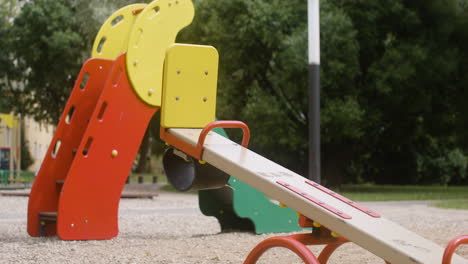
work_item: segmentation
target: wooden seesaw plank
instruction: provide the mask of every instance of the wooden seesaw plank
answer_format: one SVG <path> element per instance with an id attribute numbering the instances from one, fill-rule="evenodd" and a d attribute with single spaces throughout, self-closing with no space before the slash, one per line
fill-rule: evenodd
<path id="1" fill-rule="evenodd" d="M 203 160 L 254 187 L 268 196 L 281 202 L 289 207 L 318 222 L 333 231 L 391 263 L 406 264 L 420 263 L 425 264 L 441 264 L 444 248 L 414 233 L 368 209 L 354 203 L 344 197 L 334 193 L 323 187 L 307 180 L 303 177 L 247 149 L 232 141 L 214 133 L 210 132 L 205 141 L 203 156 Z M 168 132 L 192 145 L 196 145 L 201 129 L 181 129 L 171 128 Z M 453 255 L 452 264 L 467 264 L 468 261 L 457 255 Z"/>

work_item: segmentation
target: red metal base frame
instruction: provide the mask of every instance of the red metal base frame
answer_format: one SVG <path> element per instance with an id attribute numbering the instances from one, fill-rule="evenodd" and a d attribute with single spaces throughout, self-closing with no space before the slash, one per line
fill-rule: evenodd
<path id="1" fill-rule="evenodd" d="M 296 234 L 296 235 L 273 237 L 267 239 L 258 244 L 247 257 L 243 264 L 255 264 L 258 260 L 268 249 L 276 247 L 283 247 L 292 251 L 302 259 L 307 264 L 316 264 L 327 263 L 328 259 L 337 248 L 348 241 L 343 238 L 332 238 L 334 239 L 316 237 L 312 234 Z M 318 259 L 306 245 L 323 245 L 327 245 L 320 254 Z"/>
<path id="2" fill-rule="evenodd" d="M 300 234 L 285 236 L 271 237 L 259 243 L 249 254 L 243 264 L 255 264 L 262 255 L 268 250 L 275 247 L 279 247 L 286 248 L 292 251 L 303 260 L 304 263 L 309 264 L 326 264 L 333 253 L 338 248 L 349 241 L 342 237 L 334 237 L 329 229 L 319 225 L 318 227 L 314 227 L 312 233 Z M 310 219 L 300 214 L 299 221 L 299 226 L 306 228 L 313 227 L 314 222 Z M 322 250 L 317 258 L 311 250 L 307 247 L 312 245 L 326 245 Z M 390 264 L 389 262 L 385 261 L 386 264 Z"/>
<path id="3" fill-rule="evenodd" d="M 450 264 L 453 255 L 458 246 L 464 244 L 468 244 L 468 235 L 461 235 L 463 236 L 459 236 L 450 241 L 445 250 L 443 257 L 442 264 Z"/>
<path id="4" fill-rule="evenodd" d="M 292 251 L 303 260 L 304 263 L 309 264 L 326 264 L 331 256 L 337 248 L 349 241 L 342 237 L 336 238 L 332 237 L 330 231 L 324 227 L 314 228 L 313 233 L 272 237 L 265 240 L 258 244 L 249 254 L 243 264 L 255 264 L 264 253 L 271 248 L 278 247 L 286 248 Z M 442 261 L 442 264 L 451 264 L 452 256 L 459 245 L 468 244 L 468 235 L 462 235 L 450 241 L 445 250 Z M 312 227 L 313 221 L 301 215 L 298 222 L 301 227 Z M 311 245 L 326 245 L 317 258 L 311 250 L 307 246 Z M 390 264 L 390 262 L 385 261 L 386 264 Z"/>

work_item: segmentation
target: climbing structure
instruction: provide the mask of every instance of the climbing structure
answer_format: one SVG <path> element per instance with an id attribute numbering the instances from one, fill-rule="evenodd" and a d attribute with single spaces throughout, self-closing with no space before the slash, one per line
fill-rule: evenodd
<path id="1" fill-rule="evenodd" d="M 49 150 L 31 192 L 28 211 L 28 233 L 33 236 L 57 234 L 61 239 L 69 240 L 88 239 L 110 239 L 118 234 L 117 218 L 120 195 L 148 123 L 155 112 L 161 109 L 161 139 L 169 145 L 163 160 L 166 173 L 171 183 L 180 190 L 224 188 L 232 175 L 231 185 L 240 180 L 291 209 L 275 208 L 288 214 L 293 210 L 299 212 L 299 226 L 313 229 L 312 233 L 267 239 L 258 245 L 247 258 L 245 263 L 254 263 L 268 248 L 280 246 L 291 249 L 307 263 L 326 263 L 333 251 L 344 243 L 351 241 L 381 257 L 388 263 L 408 264 L 415 263 L 468 263 L 465 259 L 453 253 L 457 246 L 468 242 L 467 235 L 454 239 L 445 250 L 439 246 L 386 219 L 381 215 L 291 171 L 249 150 L 250 131 L 247 125 L 239 121 L 215 121 L 218 60 L 218 53 L 214 47 L 174 43 L 177 32 L 190 23 L 195 13 L 191 0 L 158 0 L 146 5 L 142 4 L 132 5 L 119 10 L 104 24 L 95 41 L 92 58 L 84 64 L 61 118 Z M 233 207 L 232 193 L 220 191 L 216 193 L 202 193 L 201 198 L 216 195 L 222 202 L 212 206 L 216 212 Z M 244 135 L 240 145 L 212 131 L 219 128 L 242 129 Z M 225 226 L 247 226 L 232 210 L 227 217 L 216 215 Z M 324 244 L 325 248 L 317 258 L 305 245 Z M 293 226 L 292 218 L 277 217 Z M 255 215 L 261 214 L 262 208 L 254 208 L 251 212 Z M 255 225 L 266 219 L 251 217 Z"/>
<path id="2" fill-rule="evenodd" d="M 33 236 L 48 235 L 57 235 L 62 239 L 110 239 L 118 234 L 118 208 L 121 192 L 150 119 L 160 108 L 162 99 L 164 62 L 167 48 L 173 45 L 178 31 L 192 22 L 194 11 L 191 0 L 160 0 L 147 4 L 133 4 L 116 11 L 102 26 L 94 42 L 91 59 L 84 63 L 59 122 L 57 129 L 31 191 L 28 212 L 28 233 Z M 260 232 L 285 232 L 299 229 L 296 223 L 297 217 L 292 210 L 286 213 L 282 212 L 256 190 L 244 185 L 233 193 L 232 189 L 200 191 L 200 207 L 205 214 L 217 216 L 223 229 L 244 229 Z M 201 72 L 209 81 L 210 87 L 216 87 L 218 58 L 216 50 L 212 47 L 188 45 L 174 45 L 171 55 L 188 64 L 211 57 L 209 73 Z M 233 197 L 237 191 L 263 198 L 252 205 L 240 206 Z M 178 101 L 168 100 L 165 113 L 179 111 Z M 204 118 L 203 124 L 214 119 L 214 107 L 199 115 Z M 202 170 L 210 175 L 216 175 L 220 172 L 210 165 L 204 165 Z M 217 91 L 212 89 L 206 99 L 214 106 Z M 183 73 L 179 71 L 173 76 L 187 76 L 187 71 L 196 65 L 186 65 Z M 237 179 L 231 179 L 232 184 L 241 184 Z M 275 221 L 266 221 L 276 213 Z M 180 101 L 186 103 L 189 98 L 184 96 Z M 240 219 L 236 210 L 245 218 Z M 187 104 L 185 111 L 190 111 Z"/>

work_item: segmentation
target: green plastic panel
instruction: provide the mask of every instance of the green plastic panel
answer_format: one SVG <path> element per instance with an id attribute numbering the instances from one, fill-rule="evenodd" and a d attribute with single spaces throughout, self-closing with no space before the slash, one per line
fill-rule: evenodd
<path id="1" fill-rule="evenodd" d="M 255 233 L 259 234 L 266 233 L 279 233 L 303 230 L 298 225 L 298 217 L 292 209 L 288 208 L 283 208 L 272 202 L 262 193 L 254 188 L 235 178 L 231 177 L 228 183 L 233 189 L 233 204 L 235 213 L 242 218 L 248 218 L 254 223 L 255 229 Z"/>
<path id="2" fill-rule="evenodd" d="M 294 211 L 288 208 L 282 208 L 268 199 L 263 193 L 235 178 L 231 176 L 227 186 L 221 189 L 199 191 L 199 207 L 204 215 L 216 217 L 220 223 L 222 231 L 247 231 L 254 232 L 258 234 L 267 233 L 277 233 L 297 231 L 302 230 L 298 225 L 298 218 Z M 216 128 L 214 131 L 219 134 L 227 137 L 225 130 Z"/>

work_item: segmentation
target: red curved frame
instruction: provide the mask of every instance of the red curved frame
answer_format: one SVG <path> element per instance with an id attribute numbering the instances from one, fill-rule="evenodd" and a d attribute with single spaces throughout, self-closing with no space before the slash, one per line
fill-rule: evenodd
<path id="1" fill-rule="evenodd" d="M 445 250 L 444 253 L 442 261 L 442 264 L 450 264 L 454 253 L 458 246 L 464 244 L 468 244 L 468 235 L 461 235 L 463 236 L 459 236 L 450 241 Z"/>
<path id="2" fill-rule="evenodd" d="M 202 160 L 203 151 L 203 147 L 206 137 L 211 130 L 215 128 L 241 128 L 244 134 L 242 141 L 242 146 L 247 148 L 250 138 L 250 131 L 247 125 L 240 121 L 215 121 L 210 123 L 202 129 L 196 147 L 166 132 L 166 128 L 161 127 L 160 132 L 160 138 L 164 141 L 198 160 Z"/>
<path id="3" fill-rule="evenodd" d="M 243 264 L 252 264 L 256 263 L 261 256 L 269 249 L 275 247 L 283 247 L 288 249 L 292 251 L 297 255 L 307 264 L 320 264 L 319 260 L 315 256 L 303 243 L 291 236 L 285 236 L 281 237 L 272 237 L 265 240 L 258 244 L 250 253 L 245 260 Z"/>
<path id="4" fill-rule="evenodd" d="M 267 239 L 259 243 L 249 254 L 243 264 L 255 264 L 262 255 L 268 250 L 275 247 L 281 247 L 286 248 L 292 251 L 302 259 L 307 264 L 326 264 L 333 253 L 338 248 L 349 241 L 343 237 L 335 238 L 330 236 L 320 237 L 315 236 L 309 233 L 310 234 L 299 234 L 287 236 L 273 237 Z M 317 258 L 307 246 L 310 245 L 325 245 L 325 246 Z M 385 261 L 386 264 L 390 264 L 389 262 Z"/>
<path id="5" fill-rule="evenodd" d="M 342 245 L 347 242 L 344 238 L 344 242 L 340 243 L 333 244 L 329 244 L 323 248 L 318 258 L 320 263 L 327 263 L 330 257 L 336 249 Z"/>
<path id="6" fill-rule="evenodd" d="M 326 264 L 333 253 L 336 249 L 348 241 L 344 238 L 316 237 L 311 234 L 299 234 L 295 235 L 278 237 L 271 237 L 259 243 L 249 254 L 243 264 L 255 264 L 262 255 L 268 250 L 275 247 L 281 247 L 286 248 L 292 251 L 302 259 L 307 264 Z M 445 250 L 442 261 L 442 264 L 450 264 L 455 250 L 461 245 L 468 244 L 468 235 L 462 235 L 450 241 Z M 325 246 L 317 258 L 307 246 L 308 245 L 321 245 L 326 244 Z M 390 264 L 390 262 L 385 261 L 386 264 Z"/>
<path id="7" fill-rule="evenodd" d="M 344 238 L 322 237 L 317 237 L 311 234 L 298 234 L 294 235 L 268 238 L 257 245 L 249 254 L 243 264 L 255 264 L 261 256 L 268 250 L 275 247 L 281 247 L 286 248 L 292 251 L 302 259 L 307 264 L 317 264 L 326 263 L 334 251 L 339 247 L 349 241 Z M 307 246 L 310 245 L 323 245 L 323 243 L 327 245 L 321 252 L 318 259 Z"/>

